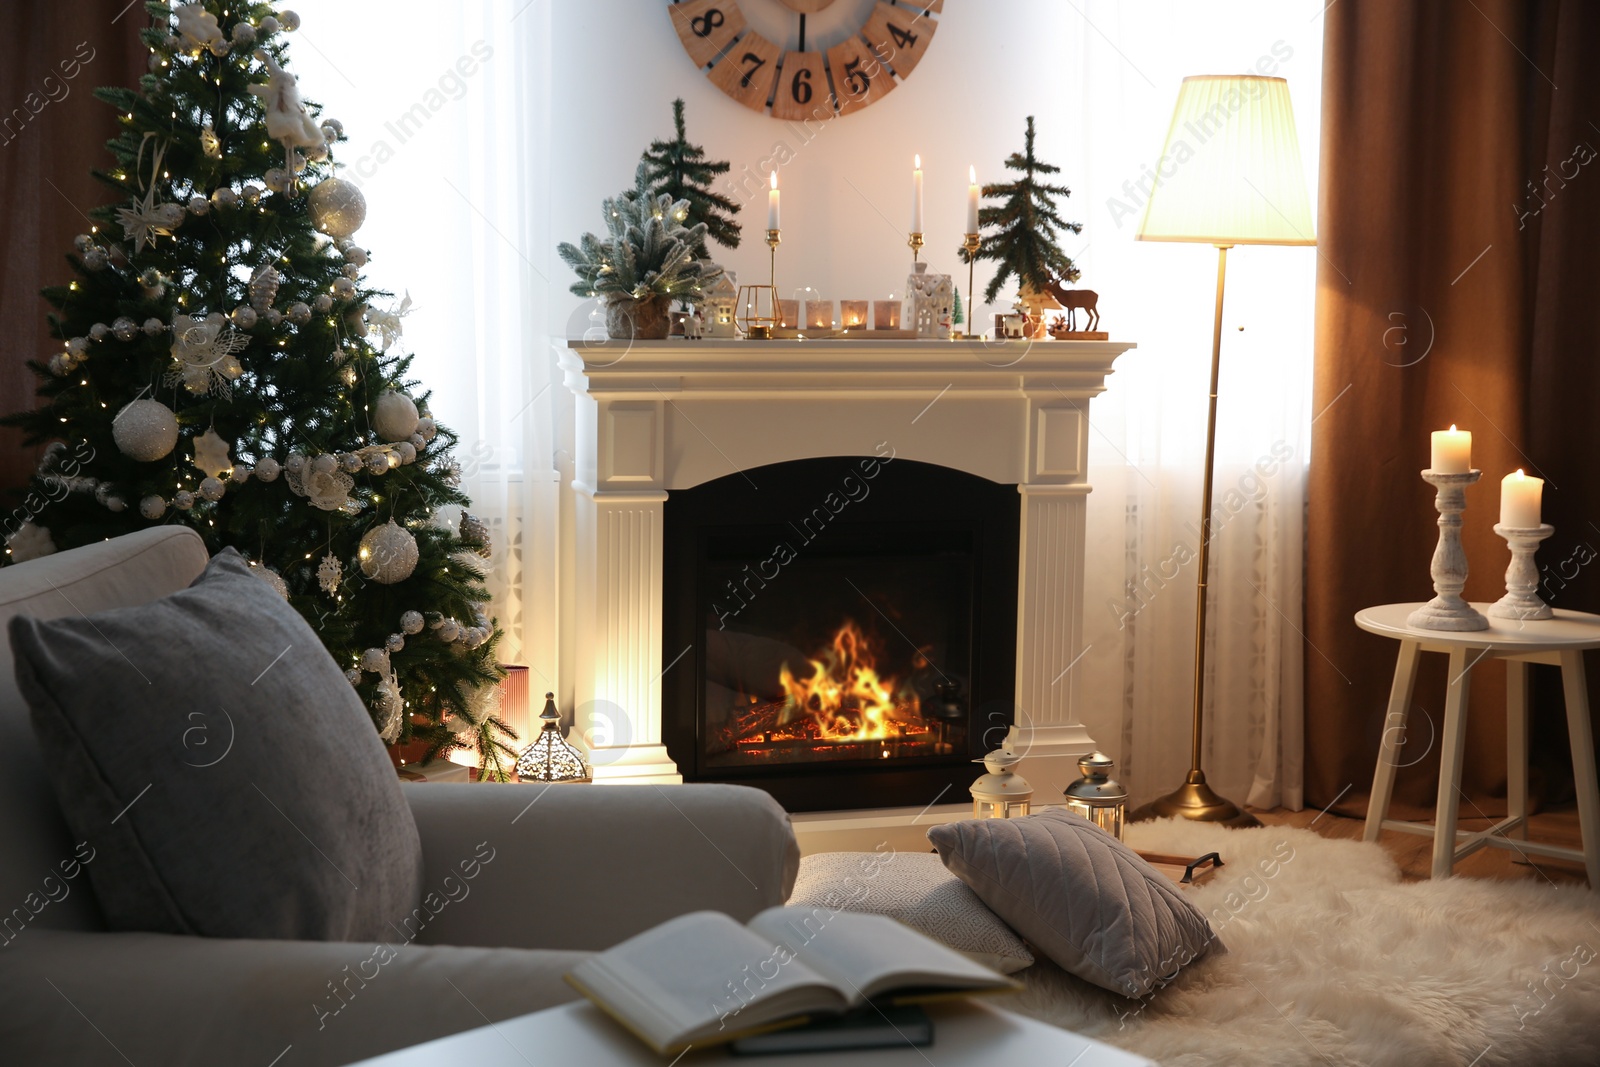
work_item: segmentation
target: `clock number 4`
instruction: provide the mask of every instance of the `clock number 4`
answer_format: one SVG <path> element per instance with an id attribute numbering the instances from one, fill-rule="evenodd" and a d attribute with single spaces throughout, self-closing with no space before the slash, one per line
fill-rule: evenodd
<path id="1" fill-rule="evenodd" d="M 791 83 L 791 96 L 796 103 L 802 105 L 810 102 L 813 97 L 813 88 L 811 82 L 811 72 L 809 68 L 802 67 L 796 71 Z"/>
<path id="2" fill-rule="evenodd" d="M 917 40 L 917 36 L 891 23 L 888 26 L 888 30 L 898 47 L 902 49 L 908 49 L 914 46 Z"/>
<path id="3" fill-rule="evenodd" d="M 851 60 L 844 65 L 845 82 L 848 89 L 851 94 L 858 97 L 865 96 L 870 88 L 870 76 L 860 69 L 862 61 L 860 57 Z"/>
<path id="4" fill-rule="evenodd" d="M 717 28 L 724 24 L 725 18 L 720 9 L 710 8 L 702 16 L 690 19 L 690 25 L 696 36 L 703 38 L 707 37 Z"/>
<path id="5" fill-rule="evenodd" d="M 740 59 L 741 63 L 751 64 L 740 80 L 741 87 L 748 89 L 751 85 L 751 79 L 760 68 L 765 65 L 767 61 L 753 52 L 745 52 Z"/>

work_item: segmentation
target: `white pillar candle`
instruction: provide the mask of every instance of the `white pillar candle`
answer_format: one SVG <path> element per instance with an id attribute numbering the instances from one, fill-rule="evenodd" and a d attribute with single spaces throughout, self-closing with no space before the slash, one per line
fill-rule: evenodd
<path id="1" fill-rule="evenodd" d="M 1471 469 L 1471 431 L 1459 431 L 1453 423 L 1448 430 L 1434 431 L 1431 436 L 1432 451 L 1430 467 L 1434 473 L 1447 474 L 1468 473 Z"/>
<path id="2" fill-rule="evenodd" d="M 966 233 L 974 234 L 979 232 L 979 212 L 980 188 L 976 181 L 975 166 L 970 166 L 969 171 L 969 182 Z"/>
<path id="3" fill-rule="evenodd" d="M 920 155 L 915 155 L 914 160 L 914 200 L 911 230 L 915 233 L 923 233 L 923 174 L 920 161 Z"/>
<path id="4" fill-rule="evenodd" d="M 770 183 L 767 230 L 780 230 L 780 195 L 778 187 L 776 171 L 771 171 Z"/>
<path id="5" fill-rule="evenodd" d="M 1540 526 L 1543 479 L 1527 476 L 1521 468 L 1502 479 L 1500 525 L 1516 529 L 1527 529 Z"/>

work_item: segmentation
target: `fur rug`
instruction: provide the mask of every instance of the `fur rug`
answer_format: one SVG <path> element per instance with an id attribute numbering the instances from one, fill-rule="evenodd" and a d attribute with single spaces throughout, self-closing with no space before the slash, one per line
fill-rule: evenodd
<path id="1" fill-rule="evenodd" d="M 1235 830 L 1165 820 L 1130 826 L 1129 843 L 1147 850 L 1195 855 L 1218 850 L 1226 864 L 1208 883 L 1188 891 L 1229 951 L 1210 953 L 1145 1001 L 1125 1000 L 1061 971 L 1045 959 L 1020 975 L 1028 988 L 995 1004 L 1145 1055 L 1167 1067 L 1325 1065 L 1340 1067 L 1490 1067 L 1494 1065 L 1594 1067 L 1600 1056 L 1600 896 L 1580 887 L 1463 878 L 1404 884 L 1381 846 L 1324 839 L 1307 830 L 1269 827 Z"/>

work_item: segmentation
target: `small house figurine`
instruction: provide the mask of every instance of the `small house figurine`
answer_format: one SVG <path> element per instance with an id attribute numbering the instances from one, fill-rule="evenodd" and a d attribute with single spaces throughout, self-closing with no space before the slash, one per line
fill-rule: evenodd
<path id="1" fill-rule="evenodd" d="M 738 288 L 737 279 L 733 272 L 725 270 L 702 292 L 697 308 L 701 318 L 701 336 L 708 338 L 735 339 L 741 336 L 736 320 Z"/>
<path id="2" fill-rule="evenodd" d="M 909 328 L 915 329 L 919 339 L 949 339 L 950 321 L 953 311 L 954 289 L 950 275 L 927 273 L 927 263 L 919 261 L 914 264 L 914 273 L 907 277 L 907 295 L 909 299 L 911 316 Z"/>

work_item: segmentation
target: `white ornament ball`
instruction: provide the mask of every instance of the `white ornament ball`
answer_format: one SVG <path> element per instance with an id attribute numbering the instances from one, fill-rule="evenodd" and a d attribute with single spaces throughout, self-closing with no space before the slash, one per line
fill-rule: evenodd
<path id="1" fill-rule="evenodd" d="M 424 448 L 427 442 L 425 437 L 420 433 L 415 433 L 408 439 L 408 443 L 413 447 L 414 452 L 419 451 Z"/>
<path id="2" fill-rule="evenodd" d="M 175 203 L 165 203 L 155 209 L 156 217 L 169 229 L 175 229 L 182 224 L 186 217 L 184 206 Z"/>
<path id="3" fill-rule="evenodd" d="M 319 313 L 326 313 L 332 309 L 333 303 L 332 297 L 328 293 L 317 294 L 312 305 L 315 311 Z"/>
<path id="4" fill-rule="evenodd" d="M 247 305 L 241 305 L 233 310 L 230 317 L 234 325 L 241 329 L 246 330 L 253 328 L 259 319 L 256 310 Z"/>
<path id="5" fill-rule="evenodd" d="M 86 337 L 75 337 L 68 340 L 65 345 L 65 350 L 77 357 L 81 357 L 86 354 L 90 343 Z"/>
<path id="6" fill-rule="evenodd" d="M 405 580 L 414 572 L 420 554 L 415 536 L 392 520 L 382 526 L 375 526 L 362 537 L 359 547 L 358 558 L 362 572 L 369 578 L 382 584 L 391 584 Z"/>
<path id="7" fill-rule="evenodd" d="M 460 625 L 455 620 L 446 618 L 440 621 L 436 628 L 438 638 L 447 643 L 455 642 L 460 633 Z"/>
<path id="8" fill-rule="evenodd" d="M 103 269 L 108 265 L 109 257 L 105 249 L 95 246 L 83 254 L 83 261 L 86 268 L 97 271 Z"/>
<path id="9" fill-rule="evenodd" d="M 143 325 L 143 332 L 148 336 L 155 336 L 160 334 L 166 330 L 166 325 L 159 318 L 151 317 L 146 320 Z"/>
<path id="10" fill-rule="evenodd" d="M 256 31 L 254 26 L 247 22 L 242 21 L 235 24 L 231 32 L 232 39 L 235 44 L 241 46 L 246 46 L 253 43 L 256 38 Z"/>
<path id="11" fill-rule="evenodd" d="M 361 272 L 361 268 L 353 263 L 346 263 L 341 269 L 341 274 L 346 278 L 352 281 L 358 280 Z"/>
<path id="12" fill-rule="evenodd" d="M 300 17 L 295 11 L 286 9 L 279 12 L 278 18 L 281 23 L 283 30 L 292 32 L 296 30 L 300 27 L 301 21 Z"/>
<path id="13" fill-rule="evenodd" d="M 282 27 L 280 21 L 276 18 L 272 16 L 266 16 L 259 22 L 259 30 L 261 35 L 268 36 L 278 32 Z"/>
<path id="14" fill-rule="evenodd" d="M 124 316 L 116 318 L 112 325 L 112 333 L 119 341 L 131 341 L 138 335 L 139 329 L 138 324 L 131 318 Z"/>
<path id="15" fill-rule="evenodd" d="M 361 671 L 356 668 L 349 668 L 344 673 L 347 680 L 352 686 L 359 685 L 362 677 Z"/>
<path id="16" fill-rule="evenodd" d="M 361 669 L 373 673 L 379 673 L 383 671 L 385 662 L 384 650 L 376 648 L 368 648 L 363 652 L 360 662 Z"/>
<path id="17" fill-rule="evenodd" d="M 303 470 L 306 460 L 303 454 L 291 452 L 286 458 L 284 465 L 284 469 L 293 474 L 298 474 Z"/>
<path id="18" fill-rule="evenodd" d="M 255 475 L 261 481 L 270 483 L 276 480 L 281 472 L 281 467 L 278 461 L 269 456 L 262 459 L 255 465 Z"/>
<path id="19" fill-rule="evenodd" d="M 180 490 L 175 495 L 173 499 L 173 505 L 181 510 L 188 510 L 192 508 L 195 502 L 194 494 L 186 490 Z"/>
<path id="20" fill-rule="evenodd" d="M 166 502 L 160 495 L 150 495 L 141 499 L 139 507 L 140 513 L 144 518 L 151 520 L 160 519 L 165 513 L 167 506 Z"/>
<path id="21" fill-rule="evenodd" d="M 211 42 L 209 46 L 209 51 L 215 56 L 220 58 L 227 55 L 231 46 L 225 41 L 219 38 Z"/>
<path id="22" fill-rule="evenodd" d="M 215 477 L 207 477 L 201 481 L 199 488 L 200 495 L 210 501 L 217 501 L 223 497 L 225 490 L 224 482 Z"/>
<path id="23" fill-rule="evenodd" d="M 198 195 L 194 195 L 188 200 L 187 207 L 190 213 L 196 216 L 204 216 L 209 212 L 211 205 L 207 199 Z"/>
<path id="24" fill-rule="evenodd" d="M 297 326 L 303 326 L 309 323 L 312 315 L 311 307 L 303 302 L 296 302 L 290 304 L 286 312 L 286 317 L 289 322 Z"/>
<path id="25" fill-rule="evenodd" d="M 338 458 L 332 454 L 320 454 L 311 461 L 311 468 L 315 473 L 324 474 L 332 473 L 338 465 Z"/>
<path id="26" fill-rule="evenodd" d="M 119 496 L 112 495 L 107 497 L 104 502 L 104 506 L 113 513 L 119 513 L 125 510 L 126 504 L 124 500 Z"/>
<path id="27" fill-rule="evenodd" d="M 351 300 L 356 294 L 356 287 L 353 281 L 345 277 L 341 277 L 334 280 L 330 287 L 332 294 L 340 300 Z"/>
<path id="28" fill-rule="evenodd" d="M 363 194 L 356 185 L 331 176 L 322 180 L 309 191 L 307 201 L 311 220 L 315 229 L 336 239 L 347 238 L 359 229 L 364 222 L 367 208 Z"/>
<path id="29" fill-rule="evenodd" d="M 424 417 L 419 419 L 417 430 L 426 440 L 431 441 L 437 433 L 437 426 L 434 420 L 430 417 Z"/>
<path id="30" fill-rule="evenodd" d="M 388 636 L 386 640 L 386 649 L 392 653 L 397 653 L 403 650 L 405 646 L 404 635 L 397 633 Z"/>
<path id="31" fill-rule="evenodd" d="M 424 626 L 424 618 L 419 611 L 407 610 L 400 618 L 401 629 L 405 634 L 414 635 L 420 632 Z"/>
<path id="32" fill-rule="evenodd" d="M 58 377 L 64 377 L 72 371 L 74 365 L 71 359 L 64 353 L 56 353 L 48 360 L 48 371 Z"/>
<path id="33" fill-rule="evenodd" d="M 104 323 L 94 323 L 89 330 L 89 336 L 92 341 L 98 342 L 103 341 L 110 331 L 110 328 Z"/>
<path id="34" fill-rule="evenodd" d="M 338 456 L 339 465 L 345 472 L 352 473 L 360 471 L 364 465 L 364 461 L 360 455 L 353 453 L 343 453 Z"/>
<path id="35" fill-rule="evenodd" d="M 375 402 L 372 414 L 372 424 L 382 440 L 389 442 L 404 442 L 418 431 L 419 417 L 416 405 L 410 397 L 401 392 L 390 390 L 382 394 Z"/>
<path id="36" fill-rule="evenodd" d="M 283 321 L 283 313 L 277 309 L 268 307 L 262 314 L 270 325 L 275 328 Z"/>
<path id="37" fill-rule="evenodd" d="M 386 456 L 382 453 L 375 452 L 367 455 L 364 461 L 368 472 L 374 474 L 386 473 L 389 468 Z"/>
<path id="38" fill-rule="evenodd" d="M 73 245 L 75 250 L 80 254 L 86 253 L 91 248 L 95 246 L 92 237 L 87 234 L 78 234 L 73 239 Z"/>
<path id="39" fill-rule="evenodd" d="M 249 206 L 255 206 L 259 201 L 264 192 L 263 188 L 252 183 L 244 186 L 243 191 L 243 200 Z"/>
<path id="40" fill-rule="evenodd" d="M 252 469 L 249 465 L 241 463 L 235 463 L 231 471 L 230 480 L 236 484 L 243 484 L 248 480 L 252 473 Z"/>
<path id="41" fill-rule="evenodd" d="M 119 450 L 131 458 L 143 462 L 153 462 L 170 454 L 175 446 L 178 438 L 178 425 L 173 411 L 158 401 L 150 399 L 140 399 L 131 402 L 120 410 L 113 420 L 112 429 L 114 440 Z"/>
<path id="42" fill-rule="evenodd" d="M 368 261 L 368 255 L 366 251 L 359 247 L 353 246 L 344 250 L 343 257 L 347 263 L 359 267 L 365 266 Z"/>
<path id="43" fill-rule="evenodd" d="M 415 460 L 417 455 L 416 448 L 408 441 L 398 443 L 395 447 L 395 451 L 399 456 L 401 464 L 412 464 Z"/>
<path id="44" fill-rule="evenodd" d="M 290 176 L 284 168 L 275 167 L 267 170 L 263 177 L 264 182 L 268 189 L 274 192 L 281 193 L 287 188 Z"/>
<path id="45" fill-rule="evenodd" d="M 322 123 L 322 128 L 326 135 L 331 139 L 337 139 L 343 136 L 344 132 L 344 128 L 342 124 L 338 119 L 324 119 Z"/>
<path id="46" fill-rule="evenodd" d="M 211 194 L 211 201 L 213 206 L 220 209 L 234 207 L 238 202 L 238 194 L 229 187 L 220 187 Z"/>

